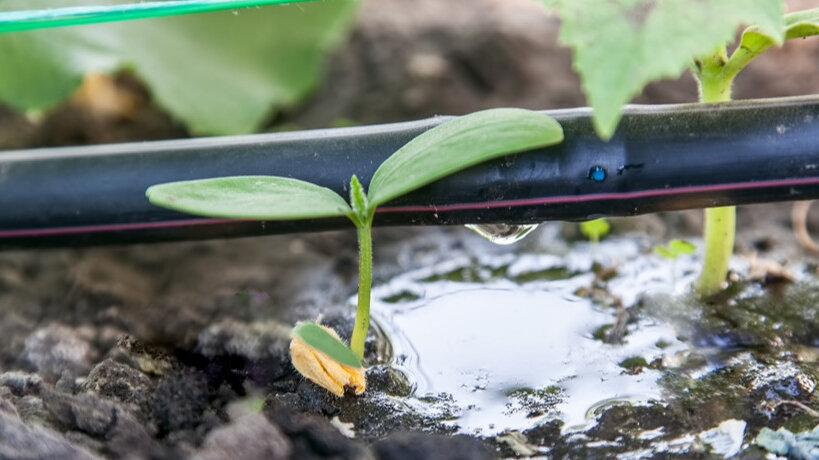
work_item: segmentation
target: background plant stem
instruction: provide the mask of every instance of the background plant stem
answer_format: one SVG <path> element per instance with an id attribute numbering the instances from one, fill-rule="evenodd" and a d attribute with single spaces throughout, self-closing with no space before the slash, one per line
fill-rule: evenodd
<path id="1" fill-rule="evenodd" d="M 732 206 L 705 209 L 704 229 L 705 247 L 703 266 L 700 276 L 695 286 L 696 291 L 701 295 L 706 296 L 711 295 L 721 290 L 728 271 L 728 264 L 733 251 L 735 228 L 736 208 Z M 725 73 L 725 65 L 727 61 L 725 46 L 718 49 L 711 55 L 699 61 L 697 75 L 700 87 L 700 102 L 721 102 L 731 100 L 731 87 L 735 73 Z"/>
<path id="2" fill-rule="evenodd" d="M 359 280 L 356 318 L 350 345 L 352 352 L 361 360 L 363 360 L 364 345 L 368 329 L 370 316 L 369 310 L 370 306 L 372 275 L 372 252 L 371 220 L 357 225 L 357 229 L 359 244 Z"/>
<path id="3" fill-rule="evenodd" d="M 709 208 L 705 210 L 705 226 L 704 230 L 705 246 L 705 254 L 702 271 L 695 287 L 698 293 L 705 296 L 713 294 L 722 289 L 722 285 L 727 275 L 729 261 L 733 251 L 736 208 L 731 205 L 726 207 Z"/>

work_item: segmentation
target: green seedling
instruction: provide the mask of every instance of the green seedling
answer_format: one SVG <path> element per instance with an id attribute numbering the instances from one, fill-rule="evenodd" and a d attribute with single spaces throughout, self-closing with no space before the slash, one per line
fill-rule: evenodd
<path id="1" fill-rule="evenodd" d="M 667 246 L 654 246 L 654 252 L 664 258 L 671 260 L 676 260 L 681 254 L 693 254 L 696 249 L 694 244 L 684 240 L 678 239 L 671 239 Z"/>
<path id="2" fill-rule="evenodd" d="M 586 221 L 580 223 L 580 230 L 583 235 L 587 237 L 592 244 L 591 255 L 592 261 L 596 261 L 597 244 L 603 236 L 607 235 L 610 230 L 610 223 L 604 218 L 599 218 Z"/>
<path id="3" fill-rule="evenodd" d="M 340 350 L 347 347 L 330 332 L 322 334 L 317 327 L 305 328 L 304 324 L 294 329 L 294 336 L 322 355 L 315 359 L 336 381 L 349 382 L 351 369 L 361 368 L 365 340 L 369 324 L 369 312 L 372 275 L 372 247 L 371 228 L 377 207 L 411 191 L 473 165 L 501 156 L 556 144 L 563 140 L 562 127 L 553 119 L 537 112 L 520 109 L 504 108 L 478 112 L 448 121 L 419 135 L 401 148 L 381 164 L 372 177 L 367 191 L 356 176 L 351 176 L 349 202 L 330 189 L 292 178 L 273 176 L 236 176 L 169 183 L 152 186 L 145 193 L 153 204 L 179 211 L 209 217 L 266 220 L 283 220 L 346 216 L 356 226 L 359 243 L 359 283 L 356 318 L 350 345 L 351 354 L 357 361 L 350 361 Z M 350 368 L 335 372 L 326 367 L 327 357 Z M 310 379 L 330 389 L 317 379 Z"/>
<path id="4" fill-rule="evenodd" d="M 587 237 L 592 243 L 598 243 L 602 237 L 606 235 L 610 230 L 610 225 L 605 218 L 599 218 L 580 223 L 580 227 L 581 233 Z"/>
<path id="5" fill-rule="evenodd" d="M 683 254 L 693 254 L 696 249 L 695 245 L 687 241 L 679 239 L 671 239 L 667 246 L 659 246 L 661 245 L 654 246 L 654 252 L 662 257 L 672 261 L 672 286 L 676 286 L 676 260 Z"/>
<path id="6" fill-rule="evenodd" d="M 731 100 L 731 87 L 735 77 L 745 66 L 764 51 L 787 40 L 819 34 L 819 8 L 785 14 L 784 0 L 702 0 L 695 2 L 680 0 L 638 0 L 601 2 L 597 0 L 534 0 L 556 11 L 561 19 L 560 41 L 573 49 L 573 64 L 581 77 L 583 89 L 594 111 L 593 118 L 594 127 L 602 138 L 607 139 L 614 135 L 622 106 L 639 93 L 651 81 L 677 76 L 690 67 L 699 82 L 700 102 L 718 102 Z M 727 274 L 729 260 L 732 254 L 735 232 L 735 208 L 731 206 L 705 209 L 705 252 L 702 271 L 695 288 L 702 296 L 708 296 L 721 290 Z M 735 39 L 737 27 L 748 24 L 732 54 L 727 54 L 726 45 Z"/>

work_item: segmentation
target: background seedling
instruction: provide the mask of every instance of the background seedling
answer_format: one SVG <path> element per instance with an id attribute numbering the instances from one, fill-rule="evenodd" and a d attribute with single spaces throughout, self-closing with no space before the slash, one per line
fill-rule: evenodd
<path id="1" fill-rule="evenodd" d="M 397 197 L 465 168 L 500 156 L 555 144 L 563 140 L 563 132 L 559 124 L 548 116 L 528 110 L 507 108 L 482 111 L 448 121 L 416 137 L 383 162 L 374 174 L 367 192 L 356 176 L 351 177 L 349 203 L 330 189 L 296 179 L 276 176 L 238 176 L 169 183 L 152 186 L 145 193 L 153 204 L 201 216 L 242 219 L 281 220 L 347 216 L 357 228 L 359 247 L 359 285 L 356 317 L 350 347 L 353 356 L 360 362 L 363 358 L 364 344 L 369 322 L 370 293 L 372 276 L 372 246 L 371 229 L 376 208 Z M 327 334 L 321 334 L 315 329 L 300 325 L 293 334 L 312 347 L 337 361 L 354 367 L 355 362 L 346 363 L 339 353 L 339 339 L 331 346 Z M 313 340 L 301 333 L 305 330 L 316 334 L 322 340 Z"/>
<path id="2" fill-rule="evenodd" d="M 779 45 L 785 40 L 819 34 L 819 8 L 784 15 L 785 5 L 783 0 L 704 0 L 693 3 L 685 0 L 642 0 L 602 2 L 595 0 L 536 0 L 557 12 L 561 19 L 560 40 L 574 50 L 574 66 L 580 75 L 589 104 L 594 108 L 594 126 L 600 136 L 607 139 L 614 135 L 622 106 L 639 93 L 646 84 L 659 79 L 679 76 L 686 68 L 691 68 L 699 83 L 700 102 L 720 102 L 731 100 L 731 87 L 735 77 L 749 62 L 773 45 Z M 702 295 L 707 296 L 722 289 L 733 248 L 735 229 L 735 207 L 712 207 L 705 211 L 705 251 L 702 271 L 695 288 Z M 740 42 L 729 56 L 725 45 L 734 39 L 737 27 L 751 24 L 742 34 Z"/>
<path id="3" fill-rule="evenodd" d="M 580 224 L 580 230 L 592 243 L 596 243 L 610 231 L 610 225 L 605 218 L 599 218 L 593 220 L 585 221 Z"/>
<path id="4" fill-rule="evenodd" d="M 695 245 L 687 241 L 679 239 L 671 239 L 667 246 L 654 245 L 654 252 L 664 258 L 671 260 L 672 264 L 672 287 L 676 286 L 676 282 L 677 278 L 676 273 L 676 260 L 683 254 L 693 254 L 696 249 Z"/>
<path id="5" fill-rule="evenodd" d="M 728 56 L 725 44 L 720 44 L 710 53 L 695 60 L 694 72 L 699 84 L 700 102 L 719 102 L 731 100 L 731 87 L 736 76 L 744 67 L 763 52 L 775 44 L 780 44 L 784 39 L 803 38 L 807 36 L 819 34 L 819 8 L 785 15 L 775 29 L 758 24 L 748 28 L 743 32 L 740 42 L 732 54 Z M 728 263 L 733 251 L 735 235 L 736 210 L 734 206 L 710 208 L 705 210 L 705 254 L 702 271 L 695 287 L 701 295 L 711 295 L 721 290 L 728 271 Z M 772 5 L 780 2 L 772 1 Z"/>
<path id="6" fill-rule="evenodd" d="M 654 252 L 663 257 L 672 260 L 676 260 L 681 254 L 693 254 L 696 248 L 694 244 L 684 240 L 678 239 L 671 239 L 666 247 L 658 245 L 654 247 Z"/>
<path id="7" fill-rule="evenodd" d="M 580 223 L 580 232 L 587 237 L 592 244 L 592 261 L 596 261 L 597 244 L 603 236 L 605 236 L 610 230 L 610 225 L 605 218 L 598 218 Z"/>

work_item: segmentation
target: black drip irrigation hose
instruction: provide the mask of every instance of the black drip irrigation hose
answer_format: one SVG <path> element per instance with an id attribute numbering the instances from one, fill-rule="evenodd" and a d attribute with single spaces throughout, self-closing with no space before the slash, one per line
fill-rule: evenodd
<path id="1" fill-rule="evenodd" d="M 819 198 L 819 98 L 789 98 L 702 105 L 629 106 L 612 140 L 600 141 L 592 128 L 589 108 L 545 111 L 560 121 L 565 131 L 565 141 L 559 145 L 508 156 L 464 170 L 378 208 L 375 225 L 454 225 L 484 223 L 530 224 L 550 220 L 578 220 L 604 216 L 626 216 L 670 210 L 777 201 Z M 197 239 L 353 228 L 345 218 L 291 221 L 235 221 L 194 217 L 155 207 L 143 195 L 148 186 L 164 182 L 233 175 L 274 175 L 294 177 L 331 188 L 346 197 L 350 177 L 356 173 L 365 185 L 380 163 L 410 139 L 450 117 L 439 117 L 415 122 L 287 133 L 0 152 L 0 248 L 41 247 Z"/>

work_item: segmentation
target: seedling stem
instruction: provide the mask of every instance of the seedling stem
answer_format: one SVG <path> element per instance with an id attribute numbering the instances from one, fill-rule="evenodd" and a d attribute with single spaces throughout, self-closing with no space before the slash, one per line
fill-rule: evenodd
<path id="1" fill-rule="evenodd" d="M 357 230 L 359 243 L 359 283 L 356 318 L 351 340 L 351 350 L 361 361 L 363 359 L 364 344 L 368 329 L 370 316 L 369 310 L 370 306 L 370 295 L 372 279 L 372 251 L 371 222 L 364 225 L 358 226 Z"/>
<path id="2" fill-rule="evenodd" d="M 371 294 L 372 272 L 372 242 L 371 231 L 374 212 L 374 207 L 370 206 L 366 193 L 357 176 L 353 175 L 350 184 L 350 200 L 353 213 L 351 219 L 356 226 L 359 245 L 359 285 L 357 301 L 357 312 L 350 346 L 351 350 L 359 360 L 363 360 L 364 345 L 368 329 L 370 315 L 369 311 Z"/>
<path id="3" fill-rule="evenodd" d="M 733 251 L 735 231 L 736 208 L 732 206 L 709 208 L 705 210 L 705 226 L 704 230 L 705 244 L 705 250 L 703 268 L 695 288 L 700 295 L 709 296 L 721 290 L 727 275 L 729 261 Z M 725 73 L 727 59 L 725 46 L 721 46 L 711 55 L 699 61 L 697 74 L 700 90 L 700 102 L 721 102 L 731 100 L 731 87 L 736 72 Z"/>

